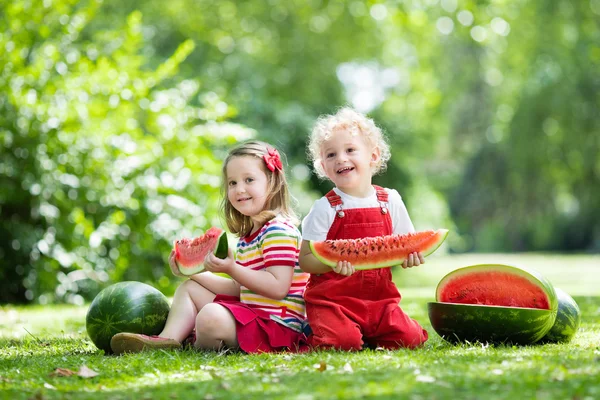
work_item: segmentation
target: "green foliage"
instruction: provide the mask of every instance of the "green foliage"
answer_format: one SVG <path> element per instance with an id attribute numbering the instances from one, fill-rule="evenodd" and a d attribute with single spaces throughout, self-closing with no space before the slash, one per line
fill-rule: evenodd
<path id="1" fill-rule="evenodd" d="M 392 157 L 387 174 L 376 178 L 377 183 L 397 188 L 406 200 L 418 228 L 449 227 L 456 233 L 449 238 L 452 251 L 569 250 L 599 249 L 600 237 L 596 222 L 600 217 L 595 202 L 600 174 L 596 153 L 600 150 L 598 118 L 600 54 L 597 44 L 599 7 L 597 1 L 572 3 L 567 1 L 479 2 L 346 2 L 342 1 L 280 2 L 222 2 L 183 0 L 170 2 L 134 1 L 125 6 L 114 0 L 109 0 L 107 16 L 94 21 L 99 27 L 111 23 L 112 15 L 122 15 L 139 8 L 145 15 L 149 54 L 168 54 L 176 41 L 188 36 L 198 42 L 198 48 L 180 69 L 183 76 L 200 76 L 211 89 L 231 99 L 240 109 L 239 119 L 258 129 L 260 135 L 283 146 L 295 166 L 296 179 L 305 179 L 305 145 L 308 132 L 317 115 L 327 113 L 348 102 L 368 110 L 387 133 L 392 144 Z M 331 187 L 312 176 L 309 187 L 325 192 Z"/>
<path id="2" fill-rule="evenodd" d="M 92 39 L 80 39 L 81 30 L 96 16 L 100 2 L 61 1 L 36 5 L 26 1 L 3 3 L 0 12 L 8 17 L 0 20 L 0 47 L 8 51 L 0 60 L 0 195 L 0 226 L 2 267 L 0 271 L 0 302 L 31 300 L 80 302 L 96 293 L 104 282 L 130 280 L 158 282 L 163 288 L 169 285 L 165 267 L 172 241 L 176 236 L 196 234 L 211 225 L 218 224 L 220 157 L 222 148 L 254 133 L 244 127 L 224 122 L 236 112 L 212 92 L 199 93 L 200 83 L 194 79 L 174 80 L 178 67 L 194 48 L 193 41 L 183 41 L 162 64 L 149 70 L 142 51 L 143 43 L 141 13 L 133 12 L 114 29 L 94 32 Z"/>
<path id="3" fill-rule="evenodd" d="M 480 60 L 489 92 L 485 101 L 491 101 L 486 113 L 487 122 L 477 134 L 485 136 L 468 158 L 462 180 L 450 197 L 453 211 L 459 230 L 468 233 L 471 245 L 464 247 L 481 251 L 498 250 L 549 250 L 598 249 L 600 234 L 595 223 L 600 217 L 598 205 L 600 171 L 597 155 L 600 145 L 597 134 L 600 124 L 596 111 L 600 105 L 598 71 L 600 67 L 600 49 L 595 38 L 600 32 L 597 22 L 600 9 L 596 2 L 558 2 L 542 1 L 517 4 L 496 11 L 510 23 L 510 36 L 489 38 L 485 55 Z"/>

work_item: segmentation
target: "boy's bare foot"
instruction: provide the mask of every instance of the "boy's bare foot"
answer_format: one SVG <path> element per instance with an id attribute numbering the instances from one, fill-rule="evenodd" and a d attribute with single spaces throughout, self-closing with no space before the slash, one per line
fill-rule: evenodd
<path id="1" fill-rule="evenodd" d="M 110 343 L 112 351 L 117 355 L 124 353 L 136 353 L 144 350 L 161 349 L 179 349 L 182 347 L 181 343 L 173 339 L 165 338 L 157 336 L 150 336 L 141 334 L 127 333 L 118 333 L 113 336 Z"/>

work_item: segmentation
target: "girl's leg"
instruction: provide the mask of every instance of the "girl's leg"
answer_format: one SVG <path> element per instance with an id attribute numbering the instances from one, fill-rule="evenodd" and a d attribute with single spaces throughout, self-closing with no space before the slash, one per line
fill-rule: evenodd
<path id="1" fill-rule="evenodd" d="M 228 309 L 216 303 L 205 304 L 196 317 L 196 341 L 194 345 L 197 349 L 217 350 L 223 347 L 234 348 L 239 347 L 236 332 L 236 320 Z"/>
<path id="2" fill-rule="evenodd" d="M 198 283 L 192 280 L 187 280 L 178 287 L 175 293 L 166 324 L 163 330 L 159 335 L 161 337 L 174 339 L 181 342 L 188 336 L 194 327 L 194 322 L 200 310 L 213 301 L 216 295 Z"/>
<path id="3" fill-rule="evenodd" d="M 194 326 L 194 322 L 199 311 L 208 304 L 213 301 L 216 295 L 195 281 L 189 280 L 181 284 L 176 291 L 174 297 L 165 327 L 158 337 L 124 332 L 114 335 L 111 341 L 111 349 L 116 354 L 121 354 L 126 352 L 135 353 L 148 349 L 174 349 L 181 348 L 181 343 L 190 333 Z"/>

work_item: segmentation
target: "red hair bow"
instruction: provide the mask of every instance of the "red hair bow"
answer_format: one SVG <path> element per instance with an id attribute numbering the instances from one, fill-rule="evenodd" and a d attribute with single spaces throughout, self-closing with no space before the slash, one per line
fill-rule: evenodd
<path id="1" fill-rule="evenodd" d="M 279 153 L 278 153 L 277 149 L 271 148 L 269 146 L 268 150 L 268 154 L 263 155 L 263 159 L 264 159 L 268 169 L 273 172 L 276 170 L 282 171 L 283 167 L 280 157 Z"/>

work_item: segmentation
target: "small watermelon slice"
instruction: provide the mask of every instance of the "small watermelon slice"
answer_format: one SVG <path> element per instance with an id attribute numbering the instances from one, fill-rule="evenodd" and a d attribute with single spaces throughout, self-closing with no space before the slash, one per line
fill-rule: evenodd
<path id="1" fill-rule="evenodd" d="M 437 229 L 411 233 L 404 235 L 391 235 L 353 239 L 346 239 L 319 241 L 310 241 L 310 248 L 315 257 L 324 264 L 333 267 L 340 261 L 350 261 L 356 270 L 363 270 L 388 267 L 402 264 L 409 254 L 419 252 L 426 256 L 434 252 L 443 242 L 448 234 L 448 229 Z"/>
<path id="2" fill-rule="evenodd" d="M 444 339 L 450 342 L 477 342 L 531 344 L 537 342 L 547 334 L 555 322 L 558 306 L 557 295 L 551 283 L 538 272 L 520 267 L 500 264 L 483 264 L 460 268 L 444 276 L 436 288 L 436 301 L 428 304 L 430 322 L 435 331 Z"/>
<path id="3" fill-rule="evenodd" d="M 227 257 L 228 251 L 228 245 L 227 236 L 224 230 L 216 227 L 211 227 L 202 235 L 193 239 L 186 238 L 175 241 L 174 246 L 175 256 L 175 260 L 179 270 L 183 274 L 188 276 L 199 273 L 205 269 L 203 263 L 206 256 L 212 252 L 216 256 L 223 259 Z"/>

